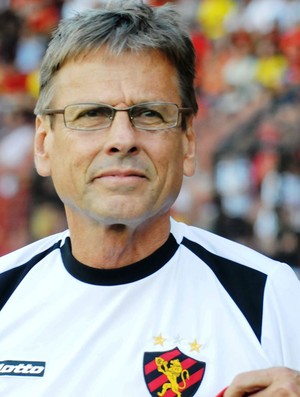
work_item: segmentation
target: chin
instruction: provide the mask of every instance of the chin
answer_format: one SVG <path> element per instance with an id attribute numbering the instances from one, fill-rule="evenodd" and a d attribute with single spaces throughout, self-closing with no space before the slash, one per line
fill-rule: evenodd
<path id="1" fill-rule="evenodd" d="M 113 226 L 115 225 L 127 227 L 136 227 L 142 224 L 144 224 L 152 221 L 150 220 L 155 218 L 155 214 L 151 214 L 148 210 L 147 212 L 143 212 L 139 213 L 135 212 L 134 214 L 132 213 L 127 212 L 126 214 L 119 214 L 115 213 L 112 215 L 103 216 L 98 218 L 99 223 L 109 226 Z"/>
<path id="2" fill-rule="evenodd" d="M 92 214 L 92 218 L 98 223 L 109 226 L 116 225 L 133 226 L 138 224 L 144 221 L 148 217 L 144 215 L 146 214 L 133 214 L 128 212 L 124 213 L 119 213 L 116 211 L 112 212 L 114 213 L 98 214 Z"/>

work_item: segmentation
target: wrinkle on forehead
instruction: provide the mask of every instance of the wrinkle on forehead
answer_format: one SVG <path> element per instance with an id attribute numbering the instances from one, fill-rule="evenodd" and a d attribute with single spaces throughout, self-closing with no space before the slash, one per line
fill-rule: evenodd
<path id="1" fill-rule="evenodd" d="M 68 103 L 83 102 L 104 102 L 113 105 L 117 105 L 124 102 L 128 106 L 137 102 L 156 100 L 175 102 L 180 103 L 180 95 L 178 79 L 175 67 L 170 62 L 165 55 L 157 51 L 145 51 L 138 53 L 127 51 L 119 55 L 107 54 L 102 51 L 94 53 L 83 54 L 81 59 L 73 59 L 66 62 L 64 66 L 58 73 L 56 77 L 56 85 L 65 96 Z"/>

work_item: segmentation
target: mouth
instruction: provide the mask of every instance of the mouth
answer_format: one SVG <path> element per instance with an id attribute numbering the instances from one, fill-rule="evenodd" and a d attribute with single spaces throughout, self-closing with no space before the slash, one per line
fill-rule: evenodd
<path id="1" fill-rule="evenodd" d="M 110 170 L 99 174 L 101 175 L 97 177 L 99 178 L 106 177 L 121 177 L 119 178 L 126 177 L 138 177 L 145 178 L 145 176 L 141 171 L 135 170 Z"/>
<path id="2" fill-rule="evenodd" d="M 147 179 L 146 175 L 142 172 L 138 170 L 135 170 L 131 169 L 129 170 L 110 170 L 103 172 L 95 177 L 94 180 L 98 180 L 109 181 L 109 180 L 117 182 L 118 181 L 122 182 L 123 181 L 131 181 L 136 180 Z"/>

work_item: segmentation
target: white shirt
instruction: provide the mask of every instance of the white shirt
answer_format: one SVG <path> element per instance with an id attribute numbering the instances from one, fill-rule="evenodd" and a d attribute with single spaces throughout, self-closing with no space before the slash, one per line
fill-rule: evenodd
<path id="1" fill-rule="evenodd" d="M 3 307 L 0 313 L 0 395 L 7 397 L 118 397 L 138 397 L 157 396 L 165 387 L 170 396 L 178 386 L 183 397 L 212 397 L 229 384 L 238 372 L 275 366 L 285 366 L 300 370 L 300 284 L 292 269 L 288 266 L 271 260 L 250 249 L 205 231 L 172 221 L 171 236 L 161 248 L 144 260 L 121 269 L 107 270 L 90 268 L 78 262 L 72 257 L 68 232 L 49 237 L 0 258 L 0 298 Z M 171 386 L 171 370 L 178 369 Z M 164 360 L 164 366 L 158 366 Z"/>

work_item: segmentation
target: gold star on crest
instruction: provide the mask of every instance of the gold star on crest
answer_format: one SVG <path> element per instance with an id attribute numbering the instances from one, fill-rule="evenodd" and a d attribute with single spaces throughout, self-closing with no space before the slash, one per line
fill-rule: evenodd
<path id="1" fill-rule="evenodd" d="M 193 342 L 189 343 L 190 347 L 190 351 L 193 352 L 191 351 L 199 352 L 202 345 L 198 343 L 196 339 Z"/>
<path id="2" fill-rule="evenodd" d="M 166 337 L 165 339 L 160 333 L 159 335 L 154 337 L 154 345 L 158 345 L 163 346 L 165 341 L 166 341 Z"/>

